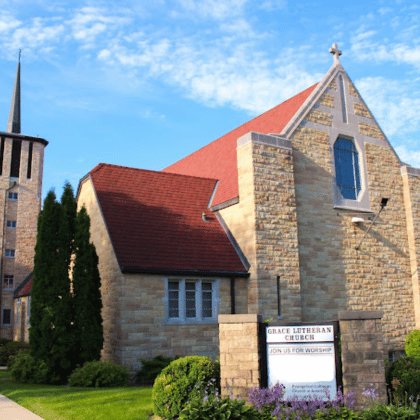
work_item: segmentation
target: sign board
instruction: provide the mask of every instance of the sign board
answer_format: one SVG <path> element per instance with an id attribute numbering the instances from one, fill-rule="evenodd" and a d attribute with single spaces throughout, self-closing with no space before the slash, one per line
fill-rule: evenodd
<path id="1" fill-rule="evenodd" d="M 334 325 L 302 325 L 300 326 L 279 326 L 266 328 L 267 350 L 268 382 L 269 386 L 279 383 L 285 386 L 285 393 L 284 398 L 293 397 L 303 398 L 313 396 L 326 400 L 326 391 L 328 391 L 330 398 L 334 399 L 337 391 L 336 366 L 334 339 Z"/>

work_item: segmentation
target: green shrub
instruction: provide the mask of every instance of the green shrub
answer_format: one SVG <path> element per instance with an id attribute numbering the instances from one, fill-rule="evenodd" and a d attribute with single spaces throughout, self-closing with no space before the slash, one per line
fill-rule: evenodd
<path id="1" fill-rule="evenodd" d="M 216 394 L 212 394 L 208 395 L 198 395 L 197 397 L 193 398 L 185 405 L 180 414 L 179 419 L 186 420 L 257 420 L 261 419 L 260 413 L 254 408 L 247 406 L 243 400 L 230 399 L 229 397 L 221 398 Z"/>
<path id="2" fill-rule="evenodd" d="M 413 405 L 404 405 L 394 404 L 386 405 L 376 404 L 368 409 L 363 410 L 360 414 L 360 420 L 417 420 L 420 418 L 418 413 Z"/>
<path id="3" fill-rule="evenodd" d="M 0 347 L 12 341 L 14 340 L 4 338 L 0 338 Z"/>
<path id="4" fill-rule="evenodd" d="M 420 357 L 420 330 L 412 330 L 407 336 L 405 342 L 405 351 L 408 357 Z"/>
<path id="5" fill-rule="evenodd" d="M 19 341 L 14 341 L 8 340 L 4 345 L 0 346 L 0 366 L 8 366 L 9 357 L 12 356 L 16 355 L 18 353 L 22 350 L 28 350 L 29 348 L 29 344 L 25 342 Z"/>
<path id="6" fill-rule="evenodd" d="M 177 417 L 189 399 L 191 400 L 198 396 L 200 392 L 200 386 L 209 382 L 212 378 L 216 381 L 215 377 L 216 371 L 214 362 L 210 358 L 203 356 L 189 356 L 175 360 L 166 367 L 156 379 L 154 384 L 153 391 L 154 411 L 156 415 L 169 420 Z"/>
<path id="7" fill-rule="evenodd" d="M 91 362 L 86 362 L 82 367 L 76 368 L 69 378 L 69 382 L 70 386 L 87 387 L 119 387 L 128 385 L 130 376 L 128 368 L 111 362 L 93 361 Z"/>
<path id="8" fill-rule="evenodd" d="M 315 418 L 317 420 L 359 420 L 359 414 L 355 411 L 345 406 L 341 406 L 343 407 L 320 410 L 316 413 Z"/>
<path id="9" fill-rule="evenodd" d="M 27 350 L 24 350 L 11 357 L 12 361 L 10 370 L 12 379 L 16 380 L 17 382 L 34 384 L 57 383 L 58 378 L 51 374 L 47 366 L 43 361 L 37 363 Z"/>
<path id="10" fill-rule="evenodd" d="M 404 401 L 406 398 L 411 396 L 416 397 L 420 395 L 420 358 L 407 357 L 403 357 L 390 364 L 386 373 L 387 375 L 387 383 L 393 400 Z"/>
<path id="11" fill-rule="evenodd" d="M 139 384 L 146 385 L 153 385 L 155 378 L 161 373 L 163 369 L 167 366 L 173 361 L 179 358 L 179 356 L 175 356 L 175 358 L 167 358 L 162 355 L 159 355 L 154 358 L 150 360 L 141 360 L 142 366 L 140 370 L 136 372 L 135 377 L 135 382 Z"/>

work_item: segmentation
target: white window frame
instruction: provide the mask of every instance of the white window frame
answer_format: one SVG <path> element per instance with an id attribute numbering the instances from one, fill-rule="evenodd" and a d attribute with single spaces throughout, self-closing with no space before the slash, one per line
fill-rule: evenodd
<path id="1" fill-rule="evenodd" d="M 8 195 L 8 199 L 11 200 L 18 200 L 18 193 L 16 192 L 9 192 Z"/>
<path id="2" fill-rule="evenodd" d="M 2 326 L 3 325 L 8 326 L 13 325 L 13 310 L 10 308 L 2 308 L 1 315 Z M 10 323 L 4 323 L 4 311 L 5 311 L 8 310 L 10 311 Z"/>
<path id="3" fill-rule="evenodd" d="M 4 275 L 3 280 L 3 289 L 6 290 L 13 290 L 14 288 L 14 276 L 12 275 Z M 12 282 L 11 288 L 10 285 L 10 279 Z M 7 286 L 6 283 L 6 276 L 8 281 L 7 282 Z"/>
<path id="4" fill-rule="evenodd" d="M 329 137 L 331 142 L 330 147 L 332 162 L 334 193 L 334 208 L 338 208 L 357 211 L 372 213 L 370 206 L 369 193 L 367 185 L 366 158 L 364 148 L 361 147 L 362 140 L 357 135 L 351 136 L 347 135 L 341 131 L 338 131 L 333 137 Z M 347 199 L 342 196 L 339 186 L 337 185 L 336 174 L 336 165 L 334 153 L 334 148 L 336 141 L 340 138 L 352 141 L 355 148 L 358 154 L 358 165 L 361 189 L 358 194 L 356 199 Z"/>
<path id="5" fill-rule="evenodd" d="M 167 324 L 198 324 L 217 323 L 219 310 L 219 279 L 208 278 L 183 278 L 165 278 L 165 296 L 164 300 L 165 304 L 165 319 Z M 212 287 L 212 317 L 202 317 L 202 283 L 211 283 Z M 169 317 L 169 282 L 178 282 L 179 286 L 178 307 L 178 317 Z M 186 282 L 194 282 L 196 286 L 195 291 L 195 317 L 186 317 Z"/>

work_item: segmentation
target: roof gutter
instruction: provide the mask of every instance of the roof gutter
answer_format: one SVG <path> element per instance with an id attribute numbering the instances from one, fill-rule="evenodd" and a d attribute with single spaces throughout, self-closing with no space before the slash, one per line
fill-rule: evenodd
<path id="1" fill-rule="evenodd" d="M 156 268 L 142 267 L 120 266 L 121 272 L 125 274 L 138 274 L 142 273 L 149 274 L 159 274 L 168 275 L 189 276 L 214 277 L 234 277 L 247 278 L 250 276 L 250 272 L 240 271 L 218 270 L 182 269 L 172 269 Z"/>

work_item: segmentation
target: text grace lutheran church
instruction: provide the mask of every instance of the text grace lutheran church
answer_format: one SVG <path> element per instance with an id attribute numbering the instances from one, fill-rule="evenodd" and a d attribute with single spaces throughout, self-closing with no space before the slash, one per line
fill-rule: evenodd
<path id="1" fill-rule="evenodd" d="M 330 50 L 335 62 L 320 82 L 239 127 L 160 172 L 103 164 L 96 166 L 80 181 L 77 193 L 78 207 L 85 205 L 91 219 L 91 236 L 97 250 L 102 284 L 104 339 L 103 358 L 136 367 L 140 361 L 161 354 L 168 356 L 194 354 L 218 356 L 218 314 L 260 314 L 265 319 L 282 320 L 289 323 L 336 321 L 339 311 L 381 310 L 385 349 L 392 353 L 404 349 L 405 336 L 412 330 L 420 327 L 420 297 L 418 267 L 420 260 L 420 170 L 402 163 L 339 61 L 340 52 L 335 43 Z M 45 140 L 17 134 L 8 126 L 7 132 L 0 133 L 2 140 L 1 156 L 2 254 L 1 336 L 10 336 L 14 326 L 14 338 L 24 338 L 24 309 L 30 294 L 32 253 L 20 244 L 28 235 L 19 232 L 33 217 L 30 208 L 39 208 L 43 148 L 48 144 Z M 13 177 L 11 170 L 19 146 L 20 173 Z M 15 208 L 15 228 L 9 226 L 9 211 Z M 31 158 L 33 175 L 28 179 L 27 172 Z M 32 204 L 19 203 L 26 195 Z M 13 245 L 15 250 L 13 258 L 7 252 Z M 10 275 L 15 277 L 10 288 Z"/>

